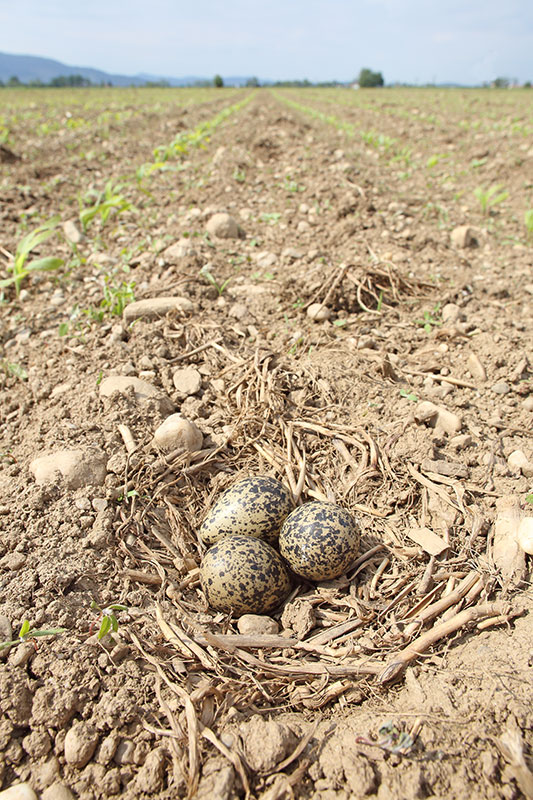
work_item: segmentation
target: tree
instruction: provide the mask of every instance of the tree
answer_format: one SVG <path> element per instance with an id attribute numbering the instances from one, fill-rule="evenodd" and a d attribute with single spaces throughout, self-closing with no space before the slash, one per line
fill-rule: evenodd
<path id="1" fill-rule="evenodd" d="M 218 88 L 222 88 L 224 86 L 224 82 L 222 77 L 221 76 L 217 74 L 213 79 L 213 83 L 214 87 Z"/>
<path id="2" fill-rule="evenodd" d="M 493 82 L 493 87 L 496 88 L 508 88 L 509 86 L 509 79 L 505 77 L 497 77 Z"/>
<path id="3" fill-rule="evenodd" d="M 246 87 L 255 88 L 259 87 L 260 85 L 259 81 L 257 77 L 250 77 L 252 78 L 248 78 L 245 85 Z"/>
<path id="4" fill-rule="evenodd" d="M 21 82 L 18 76 L 11 76 L 7 82 L 7 86 L 21 86 Z"/>
<path id="5" fill-rule="evenodd" d="M 367 68 L 362 68 L 359 74 L 358 82 L 360 87 L 365 88 L 380 87 L 384 85 L 384 81 L 383 76 L 381 72 L 374 72 Z"/>

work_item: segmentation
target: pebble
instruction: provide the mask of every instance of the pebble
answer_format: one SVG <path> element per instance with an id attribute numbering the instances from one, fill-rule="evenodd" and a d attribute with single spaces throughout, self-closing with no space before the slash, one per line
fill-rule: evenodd
<path id="1" fill-rule="evenodd" d="M 243 635 L 272 635 L 279 633 L 279 627 L 276 621 L 267 616 L 251 614 L 245 614 L 240 617 L 237 624 L 238 631 Z"/>
<path id="2" fill-rule="evenodd" d="M 468 447 L 472 444 L 472 437 L 468 434 L 462 434 L 455 436 L 450 439 L 450 445 L 457 450 L 462 450 Z"/>
<path id="3" fill-rule="evenodd" d="M 211 217 L 206 225 L 206 229 L 209 234 L 218 238 L 239 238 L 243 236 L 243 232 L 234 218 L 230 214 L 224 213 L 218 213 Z"/>
<path id="4" fill-rule="evenodd" d="M 451 234 L 451 241 L 453 246 L 460 248 L 466 248 L 475 246 L 477 242 L 475 229 L 467 225 L 463 225 L 454 229 Z"/>
<path id="5" fill-rule="evenodd" d="M 307 316 L 311 319 L 315 321 L 321 321 L 329 319 L 331 315 L 331 310 L 326 306 L 320 303 L 313 303 L 308 307 L 307 312 Z"/>
<path id="6" fill-rule="evenodd" d="M 66 733 L 64 745 L 64 753 L 66 762 L 70 765 L 79 768 L 84 767 L 90 760 L 95 750 L 98 743 L 98 733 L 90 726 L 84 722 L 80 722 L 74 724 Z"/>
<path id="7" fill-rule="evenodd" d="M 81 450 L 62 450 L 51 454 L 39 456 L 30 463 L 29 469 L 38 485 L 56 482 L 58 472 L 69 489 L 76 489 L 91 485 L 102 486 L 105 480 L 106 474 L 106 458 L 103 453 L 88 453 Z"/>
<path id="8" fill-rule="evenodd" d="M 453 303 L 446 303 L 442 309 L 442 313 L 441 314 L 443 322 L 453 324 L 457 322 L 465 319 L 465 316 L 461 309 L 457 304 Z"/>
<path id="9" fill-rule="evenodd" d="M 135 394 L 136 401 L 142 403 L 152 399 L 157 400 L 161 414 L 168 414 L 174 412 L 174 406 L 171 400 L 158 389 L 148 382 L 132 376 L 110 376 L 102 381 L 99 387 L 100 396 L 105 397 L 109 397 L 115 392 L 125 393 L 131 387 Z"/>
<path id="10" fill-rule="evenodd" d="M 483 381 L 487 380 L 487 374 L 485 368 L 478 357 L 475 353 L 471 353 L 468 357 L 467 363 L 467 367 L 470 373 L 473 377 Z"/>
<path id="11" fill-rule="evenodd" d="M 175 311 L 192 312 L 194 309 L 194 305 L 188 298 L 175 296 L 177 297 L 160 297 L 141 300 L 132 302 L 125 307 L 123 314 L 123 318 L 126 324 L 141 318 L 150 319 L 156 319 L 165 317 L 168 312 Z"/>
<path id="12" fill-rule="evenodd" d="M 507 461 L 509 468 L 514 472 L 521 472 L 526 477 L 533 477 L 533 463 L 531 463 L 522 450 L 515 450 L 508 456 Z"/>
<path id="13" fill-rule="evenodd" d="M 12 552 L 7 554 L 0 559 L 0 567 L 13 571 L 17 571 L 23 567 L 25 563 L 26 559 L 23 553 L 16 552 Z"/>
<path id="14" fill-rule="evenodd" d="M 468 477 L 469 471 L 465 465 L 440 459 L 438 460 L 424 459 L 421 465 L 421 469 L 445 476 L 450 477 L 464 478 Z"/>
<path id="15" fill-rule="evenodd" d="M 179 414 L 174 414 L 166 418 L 163 423 L 156 429 L 153 439 L 153 443 L 163 450 L 168 451 L 180 450 L 184 452 L 195 452 L 202 449 L 203 439 L 203 435 L 196 425 L 183 417 Z"/>
<path id="16" fill-rule="evenodd" d="M 177 263 L 185 257 L 194 255 L 195 251 L 188 239 L 181 239 L 164 250 L 163 255 L 165 263 L 172 264 Z"/>
<path id="17" fill-rule="evenodd" d="M 462 419 L 457 415 L 444 408 L 437 406 L 429 401 L 422 401 L 416 407 L 414 413 L 414 417 L 417 422 L 426 422 L 436 428 L 441 430 L 449 435 L 453 435 L 458 433 L 462 426 Z"/>
<path id="18" fill-rule="evenodd" d="M 494 393 L 501 395 L 505 395 L 510 393 L 511 389 L 508 383 L 504 381 L 500 381 L 495 383 L 491 388 Z"/>
<path id="19" fill-rule="evenodd" d="M 158 792 L 162 789 L 166 752 L 163 747 L 157 747 L 148 754 L 143 764 L 139 770 L 135 778 L 135 787 L 138 792 L 152 794 Z"/>
<path id="20" fill-rule="evenodd" d="M 173 383 L 179 395 L 186 397 L 196 394 L 200 390 L 202 383 L 201 374 L 194 368 L 189 367 L 176 370 L 173 374 Z"/>
<path id="21" fill-rule="evenodd" d="M 70 789 L 62 783 L 57 782 L 45 789 L 41 796 L 42 800 L 74 800 L 74 796 Z"/>
<path id="22" fill-rule="evenodd" d="M 13 786 L 0 792 L 0 800 L 38 800 L 37 795 L 36 794 L 28 783 L 21 783 Z"/>
<path id="23" fill-rule="evenodd" d="M 522 403 L 522 407 L 526 410 L 532 412 L 533 412 L 533 395 L 529 395 Z"/>
<path id="24" fill-rule="evenodd" d="M 83 239 L 83 235 L 80 231 L 76 225 L 72 220 L 67 220 L 63 225 L 63 232 L 65 236 L 71 243 L 76 244 L 80 244 Z"/>
<path id="25" fill-rule="evenodd" d="M 240 733 L 244 746 L 246 761 L 254 772 L 266 772 L 273 771 L 276 765 L 285 758 L 294 746 L 295 740 L 294 734 L 286 724 L 272 720 L 265 720 L 255 715 L 247 722 L 243 723 L 240 727 Z"/>
<path id="26" fill-rule="evenodd" d="M 257 266 L 263 269 L 267 269 L 277 263 L 277 257 L 274 253 L 266 251 L 267 252 L 260 252 L 257 256 L 256 260 Z"/>

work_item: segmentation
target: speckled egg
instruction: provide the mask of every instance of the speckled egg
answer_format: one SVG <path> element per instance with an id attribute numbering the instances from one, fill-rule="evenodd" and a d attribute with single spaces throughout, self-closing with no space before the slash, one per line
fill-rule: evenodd
<path id="1" fill-rule="evenodd" d="M 225 537 L 211 547 L 204 556 L 200 569 L 201 583 L 209 605 L 214 609 L 239 615 L 247 613 L 264 614 L 278 606 L 286 597 L 291 586 L 288 573 L 279 555 L 268 543 L 252 536 L 233 535 Z"/>
<path id="2" fill-rule="evenodd" d="M 316 581 L 329 580 L 342 575 L 356 558 L 359 550 L 360 534 L 359 527 L 352 515 L 345 509 L 333 503 L 316 501 L 306 504 L 296 509 L 288 516 L 280 532 L 279 545 L 281 554 L 297 575 Z"/>
<path id="3" fill-rule="evenodd" d="M 266 540 L 272 544 L 277 540 L 281 526 L 292 508 L 292 501 L 288 489 L 274 477 L 256 476 L 242 479 L 224 492 L 205 518 L 200 528 L 200 537 L 205 544 L 210 545 L 229 535 L 244 535 Z"/>

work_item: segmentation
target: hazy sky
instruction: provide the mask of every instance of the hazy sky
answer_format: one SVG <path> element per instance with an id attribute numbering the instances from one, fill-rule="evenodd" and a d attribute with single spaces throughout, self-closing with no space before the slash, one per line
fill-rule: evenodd
<path id="1" fill-rule="evenodd" d="M 255 75 L 262 79 L 307 78 L 311 80 L 352 80 L 363 66 L 383 72 L 386 81 L 476 83 L 502 76 L 533 80 L 533 0 L 270 0 L 258 4 L 247 0 L 122 0 L 92 0 L 80 4 L 73 0 L 0 0 L 0 52 L 47 56 L 75 66 L 88 66 L 131 76 L 140 72 L 170 76 Z"/>

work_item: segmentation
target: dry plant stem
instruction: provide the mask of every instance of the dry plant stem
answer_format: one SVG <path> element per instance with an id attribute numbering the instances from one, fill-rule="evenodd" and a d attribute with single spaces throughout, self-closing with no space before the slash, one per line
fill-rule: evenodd
<path id="1" fill-rule="evenodd" d="M 168 361 L 168 363 L 172 364 L 188 358 L 191 356 L 210 348 L 211 347 L 215 347 L 218 343 L 222 341 L 222 338 L 218 338 L 218 339 L 208 342 L 194 349 L 173 358 Z"/>
<path id="2" fill-rule="evenodd" d="M 436 626 L 413 641 L 410 645 L 400 652 L 390 664 L 386 666 L 379 676 L 379 683 L 384 684 L 396 679 L 411 662 L 415 660 L 439 640 L 454 633 L 464 626 L 482 617 L 495 616 L 505 616 L 507 621 L 510 608 L 506 605 L 497 602 L 482 604 L 460 612 L 449 620 Z"/>
<path id="3" fill-rule="evenodd" d="M 473 586 L 477 584 L 481 577 L 477 571 L 473 571 L 459 584 L 457 588 L 444 597 L 427 607 L 419 613 L 415 621 L 406 627 L 404 633 L 405 637 L 407 638 L 417 631 L 421 625 L 436 617 L 447 609 L 459 602 L 466 596 Z M 408 617 L 410 618 L 412 612 L 409 612 Z"/>
<path id="4" fill-rule="evenodd" d="M 461 387 L 476 390 L 478 389 L 477 385 L 471 382 L 449 376 L 407 369 L 401 371 L 406 375 L 413 376 L 429 377 L 439 382 L 446 382 Z"/>
<path id="5" fill-rule="evenodd" d="M 135 442 L 132 434 L 130 430 L 127 425 L 122 424 L 118 424 L 118 430 L 124 442 L 124 444 L 129 455 L 131 455 L 138 448 Z"/>

